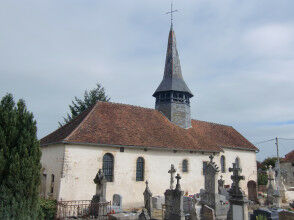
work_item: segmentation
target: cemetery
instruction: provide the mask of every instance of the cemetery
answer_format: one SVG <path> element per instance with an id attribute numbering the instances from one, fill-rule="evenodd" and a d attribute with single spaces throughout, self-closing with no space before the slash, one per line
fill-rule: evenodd
<path id="1" fill-rule="evenodd" d="M 204 179 L 204 188 L 199 192 L 192 195 L 185 194 L 181 187 L 181 182 L 182 178 L 172 163 L 167 173 L 170 175 L 169 182 L 169 188 L 160 195 L 154 196 L 147 180 L 145 183 L 145 190 L 141 193 L 144 200 L 144 206 L 139 208 L 127 209 L 122 209 L 123 198 L 118 194 L 113 195 L 113 201 L 107 201 L 106 198 L 107 181 L 102 170 L 100 168 L 93 181 L 96 185 L 96 193 L 90 201 L 62 201 L 58 203 L 57 219 L 86 218 L 96 219 L 115 220 L 188 220 L 245 220 L 272 219 L 289 220 L 294 219 L 294 212 L 290 210 L 292 204 L 282 203 L 282 194 L 276 188 L 277 180 L 271 165 L 268 170 L 268 178 L 267 195 L 264 199 L 256 195 L 252 201 L 248 199 L 240 187 L 240 182 L 244 180 L 244 176 L 242 176 L 242 169 L 235 163 L 228 169 L 231 174 L 232 185 L 228 188 L 224 188 L 225 182 L 219 174 L 219 169 L 214 161 L 214 156 L 210 155 L 210 160 L 203 169 Z"/>

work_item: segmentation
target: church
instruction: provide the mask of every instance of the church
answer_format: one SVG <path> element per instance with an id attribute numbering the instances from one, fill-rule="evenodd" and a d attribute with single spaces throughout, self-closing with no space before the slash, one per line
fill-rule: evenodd
<path id="1" fill-rule="evenodd" d="M 256 153 L 258 149 L 237 131 L 233 127 L 215 123 L 191 119 L 190 103 L 193 97 L 193 93 L 188 87 L 183 77 L 176 42 L 175 33 L 171 24 L 168 40 L 164 73 L 163 78 L 153 95 L 155 99 L 155 109 L 141 107 L 125 104 L 120 104 L 108 102 L 98 102 L 67 124 L 41 139 L 42 159 L 42 192 L 43 196 L 65 201 L 74 200 L 91 200 L 96 191 L 96 187 L 93 181 L 99 169 L 102 169 L 107 180 L 106 199 L 112 202 L 114 194 L 121 195 L 123 208 L 143 206 L 143 192 L 145 188 L 145 181 L 148 180 L 150 189 L 154 195 L 163 196 L 165 190 L 169 188 L 169 175 L 168 171 L 172 163 L 177 171 L 181 176 L 181 188 L 188 195 L 199 193 L 204 186 L 203 168 L 209 159 L 209 155 L 214 155 L 214 160 L 219 168 L 219 175 L 222 175 L 226 185 L 231 185 L 229 168 L 234 163 L 241 167 L 245 180 L 241 181 L 241 189 L 248 195 L 247 183 L 252 182 L 256 184 L 257 180 Z"/>

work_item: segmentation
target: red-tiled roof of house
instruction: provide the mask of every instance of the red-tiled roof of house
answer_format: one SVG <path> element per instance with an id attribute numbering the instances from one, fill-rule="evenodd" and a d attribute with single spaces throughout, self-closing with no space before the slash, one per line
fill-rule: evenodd
<path id="1" fill-rule="evenodd" d="M 294 162 L 294 150 L 285 155 L 285 158 L 282 159 L 282 162 L 292 162 L 290 163 Z"/>
<path id="2" fill-rule="evenodd" d="M 172 123 L 162 114 L 156 110 L 129 105 L 106 102 L 97 102 L 93 107 L 83 113 L 66 125 L 58 129 L 52 133 L 41 139 L 41 146 L 64 142 L 69 143 L 92 144 L 118 145 L 123 146 L 151 147 L 184 150 L 189 150 L 217 152 L 222 150 L 222 147 L 237 148 L 242 148 L 246 150 L 259 150 L 232 127 L 224 125 L 195 120 L 192 120 L 192 127 L 187 129 L 182 128 Z"/>

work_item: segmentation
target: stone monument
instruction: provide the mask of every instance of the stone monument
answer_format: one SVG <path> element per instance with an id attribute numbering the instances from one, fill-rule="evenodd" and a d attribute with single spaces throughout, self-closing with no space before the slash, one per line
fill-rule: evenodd
<path id="1" fill-rule="evenodd" d="M 231 175 L 231 178 L 233 182 L 229 191 L 230 199 L 229 197 L 230 207 L 227 217 L 228 220 L 248 220 L 248 202 L 240 188 L 239 183 L 242 180 L 244 180 L 244 176 L 240 176 L 239 173 L 241 172 L 241 168 L 240 168 L 235 164 L 237 163 L 233 163 L 233 168 L 229 168 L 229 172 L 233 172 L 233 175 Z"/>
<path id="2" fill-rule="evenodd" d="M 150 218 L 152 218 L 153 205 L 152 204 L 152 194 L 148 186 L 148 182 L 146 179 L 146 186 L 145 190 L 143 194 L 144 196 L 144 206 L 147 211 Z"/>
<path id="3" fill-rule="evenodd" d="M 275 198 L 274 197 L 274 187 L 273 183 L 274 179 L 274 170 L 273 172 L 272 167 L 270 164 L 267 174 L 268 174 L 268 178 L 267 195 L 266 204 L 269 205 L 273 205 L 274 203 Z"/>
<path id="4" fill-rule="evenodd" d="M 174 190 L 173 188 L 174 178 L 174 174 L 176 171 L 173 165 L 171 165 L 171 169 L 167 172 L 171 174 L 170 183 L 170 189 L 166 190 L 165 195 L 165 208 L 164 219 L 167 220 L 185 220 L 185 218 L 183 210 L 183 197 L 184 193 L 185 192 L 181 191 L 180 180 L 181 178 L 179 174 L 175 177 L 177 180 L 176 188 Z"/>
<path id="5" fill-rule="evenodd" d="M 201 198 L 200 202 L 202 206 L 201 210 L 201 214 L 202 218 L 206 218 L 208 216 L 206 215 L 211 215 L 210 209 L 214 210 L 213 214 L 215 219 L 226 219 L 227 215 L 228 207 L 226 204 L 227 201 L 225 195 L 222 195 L 219 193 L 221 188 L 223 188 L 224 181 L 222 179 L 218 181 L 218 174 L 219 170 L 217 166 L 213 160 L 214 156 L 210 154 L 209 159 L 210 157 L 210 162 L 206 165 L 204 169 L 205 181 L 205 189 L 201 191 Z M 210 213 L 205 213 L 208 211 Z"/>
<path id="6" fill-rule="evenodd" d="M 95 179 L 93 180 L 96 185 L 96 193 L 93 197 L 89 208 L 92 215 L 96 217 L 100 216 L 104 216 L 107 214 L 107 210 L 101 206 L 100 205 L 101 203 L 106 202 L 106 187 L 107 181 L 101 169 L 100 168 L 98 172 L 96 175 Z M 103 208 L 100 208 L 101 207 Z"/>

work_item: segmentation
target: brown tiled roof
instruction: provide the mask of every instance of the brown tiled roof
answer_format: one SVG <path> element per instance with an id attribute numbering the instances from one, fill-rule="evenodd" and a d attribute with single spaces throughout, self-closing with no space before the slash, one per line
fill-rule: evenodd
<path id="1" fill-rule="evenodd" d="M 285 155 L 285 158 L 282 159 L 282 162 L 292 162 L 290 163 L 294 162 L 294 150 Z"/>
<path id="2" fill-rule="evenodd" d="M 257 150 L 257 148 L 253 145 L 232 127 L 218 124 L 195 120 L 192 120 L 192 127 L 188 129 L 182 128 L 172 123 L 162 114 L 157 110 L 128 105 L 105 102 L 98 102 L 92 108 L 84 112 L 70 123 L 60 128 L 42 139 L 41 140 L 41 145 L 48 145 L 53 143 L 64 142 L 87 144 L 94 144 L 117 145 L 128 146 L 151 147 L 185 150 L 212 151 L 222 151 L 221 147 L 240 148 L 251 150 Z"/>

